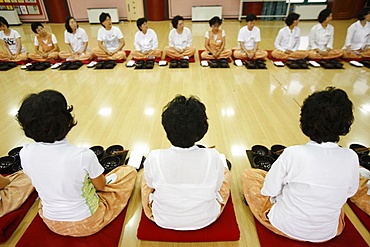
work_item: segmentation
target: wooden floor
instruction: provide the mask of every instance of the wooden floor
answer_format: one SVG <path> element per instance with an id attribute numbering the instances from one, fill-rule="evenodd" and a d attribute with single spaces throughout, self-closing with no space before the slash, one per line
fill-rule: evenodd
<path id="1" fill-rule="evenodd" d="M 248 207 L 242 203 L 241 174 L 245 168 L 250 167 L 245 151 L 255 144 L 262 144 L 268 147 L 274 144 L 292 145 L 304 143 L 309 140 L 301 133 L 299 125 L 300 106 L 305 98 L 316 90 L 321 90 L 330 85 L 344 89 L 354 103 L 355 121 L 349 134 L 341 139 L 340 145 L 347 146 L 352 143 L 359 143 L 370 146 L 369 124 L 370 120 L 370 69 L 352 67 L 346 63 L 343 70 L 326 70 L 319 68 L 295 71 L 285 68 L 276 68 L 271 62 L 267 63 L 268 70 L 253 71 L 231 65 L 231 69 L 218 69 L 204 68 L 199 65 L 199 58 L 196 54 L 197 62 L 190 65 L 190 69 L 172 69 L 156 66 L 153 70 L 139 71 L 118 64 L 113 70 L 97 71 L 84 66 L 76 71 L 59 71 L 50 69 L 40 72 L 24 72 L 18 67 L 6 72 L 0 72 L 0 156 L 6 155 L 10 149 L 33 141 L 26 138 L 14 118 L 20 102 L 25 95 L 47 89 L 54 89 L 62 92 L 74 107 L 74 113 L 78 122 L 67 137 L 74 145 L 90 147 L 96 145 L 108 146 L 114 144 L 121 144 L 127 149 L 141 149 L 146 155 L 151 149 L 168 148 L 170 144 L 160 123 L 161 108 L 177 94 L 196 95 L 206 104 L 210 127 L 209 131 L 200 143 L 206 146 L 216 145 L 217 150 L 224 154 L 232 163 L 232 192 L 236 215 L 241 234 L 239 242 L 200 243 L 168 243 L 140 241 L 135 237 L 141 212 L 139 182 L 142 172 L 138 173 L 137 183 L 128 207 L 121 238 L 120 246 L 260 246 L 252 215 Z M 281 21 L 257 21 L 262 36 L 261 49 L 273 49 L 274 40 L 280 28 L 285 24 Z M 193 45 L 198 49 L 204 49 L 204 33 L 209 29 L 208 22 L 193 23 L 186 20 L 185 25 L 191 29 L 193 34 Z M 231 48 L 237 46 L 237 32 L 245 23 L 227 19 L 221 27 L 226 31 L 227 41 L 226 47 Z M 159 39 L 159 48 L 163 49 L 167 44 L 167 38 L 172 25 L 168 20 L 161 22 L 149 22 L 149 27 L 156 31 Z M 8 241 L 0 246 L 14 246 L 36 214 L 35 204 L 18 229 Z M 116 25 L 122 30 L 126 43 L 125 49 L 134 49 L 133 42 L 134 35 L 137 30 L 136 23 L 125 22 Z M 355 20 L 349 21 L 332 21 L 335 28 L 335 49 L 343 46 L 347 27 Z M 18 27 L 11 27 L 20 32 L 25 48 L 32 52 L 34 35 L 28 23 Z M 44 26 L 55 34 L 62 50 L 67 50 L 63 40 L 64 24 L 48 24 Z M 101 25 L 80 24 L 89 35 L 91 49 L 97 46 L 97 32 Z M 346 205 L 345 210 L 352 221 L 370 246 L 370 235 Z M 307 36 L 310 29 L 317 22 L 309 21 L 301 21 L 299 25 L 302 31 L 302 35 Z"/>

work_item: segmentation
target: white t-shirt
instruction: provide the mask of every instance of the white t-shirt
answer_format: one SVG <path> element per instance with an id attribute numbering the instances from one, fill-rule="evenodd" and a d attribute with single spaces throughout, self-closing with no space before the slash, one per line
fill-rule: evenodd
<path id="1" fill-rule="evenodd" d="M 209 31 L 208 30 L 205 34 L 205 38 L 210 39 L 209 35 Z M 216 40 L 218 36 L 218 34 L 213 34 L 213 39 Z M 222 30 L 222 37 L 225 37 L 225 32 L 226 31 Z"/>
<path id="2" fill-rule="evenodd" d="M 175 30 L 177 29 L 172 29 L 169 34 L 169 45 L 170 47 L 174 47 L 178 49 L 185 49 L 186 47 L 190 47 L 192 44 L 192 35 L 190 29 L 189 29 L 186 27 L 184 27 L 182 34 L 180 34 Z"/>
<path id="3" fill-rule="evenodd" d="M 151 50 L 157 49 L 158 47 L 158 41 L 157 36 L 154 30 L 150 29 L 148 29 L 146 34 L 145 34 L 141 31 L 136 32 L 134 39 L 134 41 L 135 49 L 139 51 L 144 52 Z"/>
<path id="4" fill-rule="evenodd" d="M 7 35 L 5 35 L 4 31 L 0 31 L 0 39 L 4 40 L 4 41 L 7 45 L 10 51 L 13 55 L 17 52 L 18 47 L 17 42 L 17 38 L 21 38 L 20 34 L 15 30 L 11 29 L 10 28 L 10 33 L 7 37 Z M 27 52 L 22 44 L 21 53 Z"/>
<path id="5" fill-rule="evenodd" d="M 57 44 L 58 43 L 55 35 L 53 33 L 52 36 L 52 42 L 53 44 Z M 34 40 L 34 44 L 35 46 L 39 46 L 39 43 L 37 37 L 35 36 Z M 47 41 L 49 40 L 43 40 L 44 43 L 47 44 Z"/>
<path id="6" fill-rule="evenodd" d="M 120 29 L 114 26 L 112 26 L 111 30 L 107 30 L 103 27 L 101 27 L 98 31 L 98 36 L 97 40 L 99 41 L 103 41 L 103 43 L 106 49 L 110 52 L 117 50 L 120 45 L 119 39 L 123 39 L 123 35 Z"/>
<path id="7" fill-rule="evenodd" d="M 74 52 L 82 52 L 84 47 L 84 43 L 87 42 L 88 42 L 88 36 L 85 30 L 81 28 L 77 28 L 75 34 L 71 33 L 66 30 L 65 29 L 64 35 L 65 43 L 71 45 L 73 53 Z"/>
<path id="8" fill-rule="evenodd" d="M 252 30 L 250 31 L 247 26 L 245 26 L 241 28 L 238 35 L 238 47 L 241 48 L 239 42 L 243 42 L 244 46 L 247 50 L 253 50 L 255 47 L 255 43 L 261 41 L 260 30 L 258 27 L 254 26 Z"/>
<path id="9" fill-rule="evenodd" d="M 347 29 L 347 33 L 345 43 L 343 49 L 347 49 L 345 48 L 350 45 L 351 46 L 351 50 L 357 50 L 365 48 L 366 45 L 370 45 L 370 24 L 368 21 L 365 26 L 361 25 L 360 21 L 358 21 L 354 23 Z"/>
<path id="10" fill-rule="evenodd" d="M 284 52 L 287 50 L 295 51 L 299 49 L 298 48 L 300 44 L 300 40 L 301 32 L 299 28 L 298 27 L 294 27 L 292 31 L 288 26 L 285 27 L 280 29 L 277 36 L 274 44 L 275 48 Z"/>
<path id="11" fill-rule="evenodd" d="M 334 27 L 331 25 L 329 23 L 325 29 L 321 24 L 322 23 L 318 23 L 311 28 L 309 35 L 309 43 L 308 50 L 313 49 L 319 49 L 320 51 L 324 51 L 328 48 L 333 49 L 333 47 Z"/>
<path id="12" fill-rule="evenodd" d="M 42 201 L 43 207 L 43 214 L 47 219 L 59 221 L 79 221 L 85 219 L 93 214 L 99 206 L 99 198 L 96 193 L 95 188 L 89 178 L 96 178 L 103 173 L 104 169 L 99 163 L 95 154 L 90 149 L 73 146 L 65 139 L 51 143 L 44 143 L 38 142 L 26 145 L 22 149 L 20 153 L 21 162 L 25 174 L 30 178 Z"/>
<path id="13" fill-rule="evenodd" d="M 321 144 L 311 141 L 304 145 L 299 145 L 286 148 L 280 157 L 276 160 L 271 169 L 267 174 L 261 193 L 266 196 L 270 196 L 271 200 L 274 204 L 268 214 L 268 217 L 272 225 L 286 234 L 296 239 L 313 242 L 320 242 L 328 240 L 336 236 L 338 227 L 339 218 L 342 206 L 346 203 L 347 199 L 355 194 L 359 185 L 359 163 L 358 158 L 355 152 L 349 149 L 340 147 L 335 143 L 326 142 Z"/>
<path id="14" fill-rule="evenodd" d="M 170 149 L 154 150 L 149 153 L 144 165 L 144 175 L 148 186 L 156 190 L 151 196 L 153 200 L 152 209 L 153 214 L 156 224 L 164 228 L 179 230 L 193 230 L 202 228 L 214 222 L 220 212 L 220 205 L 216 199 L 219 198 L 219 191 L 223 182 L 224 176 L 223 174 L 224 168 L 220 155 L 215 149 L 199 148 L 195 146 L 188 148 L 181 148 L 172 146 Z"/>

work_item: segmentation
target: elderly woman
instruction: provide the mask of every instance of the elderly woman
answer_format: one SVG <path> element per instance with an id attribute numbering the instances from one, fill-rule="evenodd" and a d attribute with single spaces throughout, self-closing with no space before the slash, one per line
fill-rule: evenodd
<path id="1" fill-rule="evenodd" d="M 31 28 L 32 30 L 36 35 L 34 40 L 35 52 L 33 53 L 29 53 L 28 57 L 32 60 L 39 61 L 41 61 L 54 60 L 59 58 L 59 48 L 57 40 L 54 34 L 47 32 L 42 24 L 38 22 L 36 22 L 31 24 Z M 40 49 L 41 46 L 41 51 Z"/>
<path id="2" fill-rule="evenodd" d="M 64 33 L 64 38 L 66 45 L 68 49 L 68 52 L 62 50 L 59 54 L 59 57 L 63 59 L 78 60 L 88 60 L 92 59 L 93 55 L 88 46 L 88 38 L 87 34 L 85 30 L 79 27 L 74 17 L 70 16 L 66 18 L 65 27 L 66 29 Z"/>
<path id="3" fill-rule="evenodd" d="M 27 60 L 27 53 L 22 43 L 20 34 L 15 30 L 9 28 L 9 25 L 7 21 L 4 17 L 0 16 L 0 38 L 2 45 L 4 49 L 4 52 L 0 52 L 0 60 L 11 61 L 23 61 Z"/>
<path id="4" fill-rule="evenodd" d="M 341 57 L 343 53 L 340 49 L 333 49 L 334 27 L 329 24 L 332 19 L 332 13 L 331 9 L 324 9 L 319 13 L 318 18 L 319 23 L 313 26 L 309 34 L 309 44 L 308 48 L 309 52 L 309 59 L 331 59 Z"/>
<path id="5" fill-rule="evenodd" d="M 158 41 L 157 36 L 154 30 L 148 28 L 147 20 L 144 18 L 139 18 L 136 23 L 139 30 L 140 31 L 137 31 L 135 35 L 134 42 L 135 48 L 136 50 L 132 52 L 132 57 L 135 59 L 148 59 L 161 58 L 162 54 L 162 52 L 158 47 Z"/>
<path id="6" fill-rule="evenodd" d="M 102 13 L 99 17 L 100 22 L 103 27 L 100 28 L 98 32 L 98 39 L 97 37 L 99 47 L 93 49 L 93 54 L 100 59 L 105 60 L 126 60 L 126 53 L 122 50 L 125 44 L 124 38 L 122 33 L 119 28 L 112 26 L 112 22 L 109 13 Z"/>
<path id="7" fill-rule="evenodd" d="M 192 45 L 192 36 L 191 32 L 188 28 L 184 26 L 184 18 L 178 15 L 173 18 L 172 23 L 173 28 L 169 34 L 169 46 L 166 46 L 164 50 L 167 56 L 175 59 L 188 58 L 194 55 L 196 50 Z"/>

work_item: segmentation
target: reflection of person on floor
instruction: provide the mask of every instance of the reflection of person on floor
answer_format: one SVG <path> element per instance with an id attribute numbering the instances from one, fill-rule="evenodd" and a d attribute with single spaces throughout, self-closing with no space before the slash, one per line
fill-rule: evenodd
<path id="1" fill-rule="evenodd" d="M 206 50 L 205 51 L 201 53 L 201 58 L 205 60 L 213 59 L 228 58 L 230 57 L 232 53 L 231 49 L 225 49 L 226 42 L 225 35 L 225 31 L 220 29 L 221 23 L 222 25 L 222 20 L 217 16 L 214 17 L 209 20 L 209 24 L 211 28 L 211 30 L 206 32 L 205 35 L 205 46 Z"/>
<path id="2" fill-rule="evenodd" d="M 12 174 L 6 177 L 0 175 L 0 217 L 1 217 L 13 211 L 18 209 L 26 200 L 33 191 L 34 189 L 29 178 L 21 171 Z"/>
<path id="3" fill-rule="evenodd" d="M 362 9 L 358 17 L 358 21 L 354 23 L 347 29 L 347 33 L 345 43 L 343 50 L 345 50 L 343 54 L 343 58 L 370 58 L 370 7 L 365 7 L 367 8 Z"/>
<path id="4" fill-rule="evenodd" d="M 363 211 L 370 216 L 370 171 L 362 167 L 360 169 L 360 184 L 358 190 L 354 196 L 349 199 L 358 207 Z"/>
<path id="5" fill-rule="evenodd" d="M 254 216 L 267 228 L 277 234 L 300 241 L 319 242 L 327 241 L 342 233 L 344 226 L 344 212 L 342 208 L 348 198 L 354 195 L 358 189 L 359 179 L 358 169 L 359 163 L 357 155 L 354 151 L 347 148 L 340 147 L 337 143 L 340 137 L 347 134 L 353 121 L 353 106 L 347 95 L 343 90 L 330 87 L 323 91 L 316 92 L 306 98 L 301 109 L 301 116 L 300 120 L 302 132 L 311 139 L 305 145 L 298 145 L 286 148 L 272 166 L 269 172 L 258 169 L 246 169 L 242 178 L 244 195 Z"/>
<path id="6" fill-rule="evenodd" d="M 329 59 L 338 58 L 342 56 L 343 52 L 338 49 L 333 49 L 334 30 L 333 26 L 329 24 L 332 19 L 332 13 L 331 9 L 324 9 L 319 13 L 318 18 L 319 23 L 312 27 L 309 34 L 309 44 L 308 48 L 309 52 L 309 59 Z"/>
<path id="7" fill-rule="evenodd" d="M 42 24 L 38 22 L 35 22 L 31 24 L 31 26 L 32 31 L 36 34 L 34 41 L 35 51 L 34 53 L 29 53 L 28 57 L 32 60 L 38 61 L 42 61 L 53 60 L 58 59 L 59 55 L 59 48 L 57 40 L 54 34 L 47 32 Z M 40 49 L 41 46 L 41 51 Z"/>
<path id="8" fill-rule="evenodd" d="M 283 60 L 288 59 L 305 59 L 308 55 L 308 51 L 298 50 L 299 44 L 300 46 L 301 32 L 298 27 L 299 19 L 300 15 L 291 11 L 285 20 L 286 27 L 280 29 L 277 36 L 274 44 L 275 48 L 272 52 L 272 57 Z"/>
<path id="9" fill-rule="evenodd" d="M 181 58 L 188 57 L 188 58 L 194 55 L 196 50 L 192 45 L 192 35 L 190 29 L 184 26 L 184 18 L 178 15 L 173 18 L 172 23 L 173 29 L 170 31 L 169 36 L 169 46 L 166 46 L 164 50 L 167 56 L 177 59 Z"/>
<path id="10" fill-rule="evenodd" d="M 60 58 L 64 59 L 79 60 L 92 60 L 93 55 L 88 46 L 88 36 L 85 30 L 79 27 L 74 17 L 70 16 L 66 18 L 65 27 L 66 29 L 64 33 L 64 37 L 65 41 L 68 51 L 61 51 L 59 54 Z"/>
<path id="11" fill-rule="evenodd" d="M 224 167 L 220 154 L 214 149 L 206 148 L 200 148 L 194 144 L 203 138 L 208 129 L 208 125 L 205 106 L 196 97 L 185 98 L 184 96 L 178 95 L 164 107 L 162 115 L 162 124 L 173 147 L 166 149 L 154 150 L 150 152 L 144 164 L 144 172 L 141 185 L 143 209 L 147 217 L 152 220 L 160 227 L 178 230 L 195 230 L 208 226 L 220 216 L 226 204 L 230 194 L 230 171 Z"/>
<path id="12" fill-rule="evenodd" d="M 0 52 L 0 60 L 9 61 L 26 61 L 27 59 L 27 53 L 22 43 L 20 34 L 15 30 L 9 28 L 9 25 L 7 21 L 4 17 L 0 16 L 0 38 L 4 51 Z"/>
<path id="13" fill-rule="evenodd" d="M 65 98 L 61 93 L 51 90 L 46 90 L 36 94 L 30 94 L 24 99 L 18 112 L 17 119 L 24 131 L 26 136 L 33 139 L 35 143 L 25 145 L 20 152 L 20 156 L 24 172 L 28 175 L 40 196 L 39 214 L 49 229 L 60 235 L 79 236 L 85 236 L 93 234 L 99 231 L 117 217 L 125 207 L 130 197 L 135 184 L 136 176 L 135 168 L 127 166 L 119 166 L 108 174 L 116 174 L 117 178 L 115 182 L 107 184 L 103 173 L 103 169 L 93 151 L 87 148 L 77 147 L 69 143 L 65 137 L 76 124 L 72 114 L 73 106 L 68 106 Z"/>
<path id="14" fill-rule="evenodd" d="M 137 21 L 137 26 L 139 30 L 135 35 L 134 42 L 134 43 L 136 50 L 132 52 L 132 57 L 136 59 L 153 59 L 158 58 L 160 59 L 162 55 L 162 51 L 158 48 L 158 41 L 157 36 L 154 30 L 148 28 L 147 20 L 144 18 L 139 18 Z"/>
<path id="15" fill-rule="evenodd" d="M 105 60 L 125 60 L 126 56 L 125 51 L 122 50 L 125 45 L 124 37 L 120 29 L 112 25 L 111 17 L 110 17 L 109 13 L 102 13 L 99 17 L 100 22 L 102 26 L 98 31 L 98 36 L 97 38 L 99 47 L 93 49 L 93 54 L 100 59 Z"/>
<path id="16" fill-rule="evenodd" d="M 260 29 L 254 25 L 258 17 L 254 14 L 248 14 L 246 18 L 246 26 L 242 27 L 239 32 L 238 37 L 238 43 L 239 49 L 234 51 L 234 57 L 238 59 L 265 59 L 267 56 L 267 51 L 263 51 L 258 49 L 259 44 L 260 40 L 261 42 Z"/>

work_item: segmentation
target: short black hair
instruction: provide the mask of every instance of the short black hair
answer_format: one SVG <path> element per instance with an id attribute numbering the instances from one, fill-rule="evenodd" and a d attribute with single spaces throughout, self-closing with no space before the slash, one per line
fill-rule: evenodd
<path id="1" fill-rule="evenodd" d="M 290 13 L 289 13 L 285 20 L 285 22 L 287 26 L 291 26 L 295 20 L 298 20 L 300 16 L 299 14 L 292 12 Z"/>
<path id="2" fill-rule="evenodd" d="M 51 143 L 62 140 L 77 123 L 71 113 L 73 109 L 73 106 L 68 106 L 65 97 L 60 92 L 52 90 L 45 90 L 39 93 L 34 93 L 25 97 L 22 102 L 16 118 L 18 122 L 23 129 L 27 137 L 31 138 L 37 142 L 42 142 Z"/>
<path id="3" fill-rule="evenodd" d="M 0 16 L 0 25 L 2 25 L 3 24 L 7 26 L 7 28 L 9 28 L 9 24 L 7 20 L 2 16 Z"/>
<path id="4" fill-rule="evenodd" d="M 248 14 L 246 17 L 246 22 L 257 20 L 257 16 L 255 14 L 251 13 L 252 14 Z"/>
<path id="5" fill-rule="evenodd" d="M 208 130 L 208 125 L 205 105 L 201 103 L 199 99 L 194 96 L 187 98 L 181 95 L 177 95 L 174 99 L 167 104 L 163 109 L 162 116 L 162 124 L 165 130 L 167 137 L 173 146 L 184 148 L 188 148 L 194 145 L 198 141 L 202 139 Z"/>
<path id="6" fill-rule="evenodd" d="M 106 27 L 102 24 L 106 19 L 107 17 L 111 18 L 110 14 L 108 13 L 102 12 L 99 17 L 100 24 L 104 27 Z"/>
<path id="7" fill-rule="evenodd" d="M 43 29 L 45 27 L 39 22 L 35 22 L 31 24 L 31 28 L 34 33 L 37 34 L 36 28 L 37 29 L 40 25 Z"/>
<path id="8" fill-rule="evenodd" d="M 222 19 L 220 17 L 216 16 L 215 16 L 209 20 L 209 24 L 212 28 L 212 25 L 218 24 L 221 25 L 222 23 Z"/>
<path id="9" fill-rule="evenodd" d="M 174 28 L 176 29 L 178 25 L 178 23 L 180 20 L 184 21 L 184 18 L 182 16 L 178 15 L 176 15 L 172 20 L 171 22 L 173 27 Z"/>
<path id="10" fill-rule="evenodd" d="M 142 31 L 141 27 L 146 21 L 147 23 L 147 19 L 145 18 L 139 18 L 136 22 L 137 26 L 140 31 Z"/>
<path id="11" fill-rule="evenodd" d="M 343 136 L 349 133 L 352 124 L 354 120 L 353 111 L 353 104 L 349 99 L 346 92 L 340 89 L 337 89 L 333 87 L 328 87 L 323 91 L 319 91 L 314 93 L 306 98 L 301 109 L 300 125 L 302 132 L 312 140 L 318 143 L 327 142 L 339 142 L 339 136 Z"/>
<path id="12" fill-rule="evenodd" d="M 321 11 L 318 16 L 318 21 L 319 23 L 323 23 L 330 15 L 332 12 L 332 10 L 330 9 L 325 9 Z"/>
<path id="13" fill-rule="evenodd" d="M 366 7 L 362 9 L 359 14 L 358 19 L 359 20 L 361 21 L 364 20 L 366 15 L 370 13 L 370 7 Z"/>
<path id="14" fill-rule="evenodd" d="M 73 33 L 73 31 L 69 24 L 69 22 L 72 18 L 73 19 L 76 21 L 76 19 L 74 17 L 70 16 L 69 15 L 66 19 L 65 23 L 65 27 L 66 29 L 69 33 Z M 77 25 L 77 29 L 79 27 L 78 23 Z"/>

